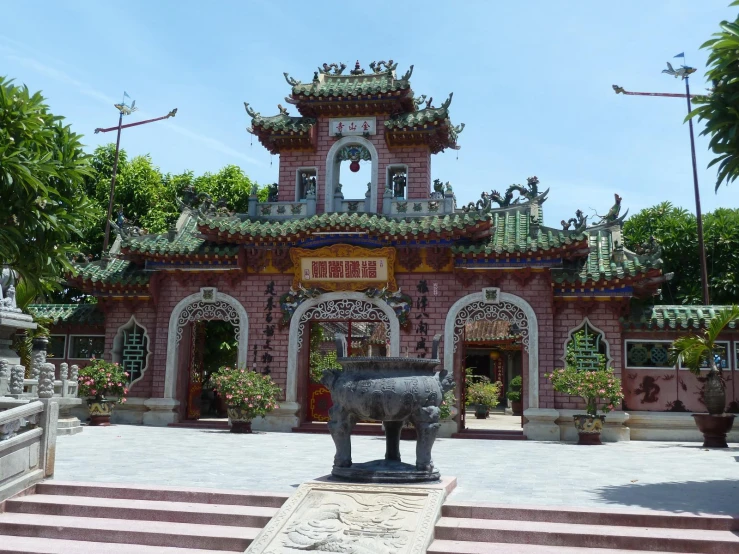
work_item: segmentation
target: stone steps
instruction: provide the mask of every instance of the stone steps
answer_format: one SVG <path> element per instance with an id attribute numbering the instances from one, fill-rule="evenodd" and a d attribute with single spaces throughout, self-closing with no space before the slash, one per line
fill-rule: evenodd
<path id="1" fill-rule="evenodd" d="M 451 438 L 460 439 L 497 440 L 527 440 L 523 433 L 523 430 L 516 430 L 472 429 L 465 429 L 461 431 L 453 434 Z"/>
<path id="2" fill-rule="evenodd" d="M 153 487 L 110 484 L 90 484 L 51 481 L 38 484 L 34 493 L 15 497 L 4 502 L 0 515 L 0 552 L 41 553 L 128 552 L 146 554 L 192 554 L 218 551 L 243 552 L 284 502 L 289 495 L 203 489 L 186 489 L 170 487 Z"/>
<path id="3" fill-rule="evenodd" d="M 577 552 L 595 548 L 599 552 L 681 552 L 715 554 L 726 554 L 739 551 L 739 519 L 729 516 L 708 516 L 662 512 L 622 512 L 597 508 L 592 510 L 555 507 L 527 507 L 504 505 L 478 505 L 448 502 L 442 507 L 442 515 L 435 527 L 435 539 L 427 551 L 434 554 L 483 554 L 497 552 L 528 554 Z"/>

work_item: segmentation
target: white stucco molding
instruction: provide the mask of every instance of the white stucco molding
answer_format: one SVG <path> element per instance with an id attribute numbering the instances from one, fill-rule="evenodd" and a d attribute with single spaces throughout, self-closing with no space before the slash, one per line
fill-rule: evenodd
<path id="1" fill-rule="evenodd" d="M 297 402 L 298 367 L 299 343 L 299 326 L 305 322 L 303 318 L 307 310 L 323 303 L 342 300 L 351 300 L 371 303 L 385 315 L 390 325 L 389 333 L 390 337 L 390 348 L 389 356 L 398 357 L 400 352 L 400 327 L 398 319 L 393 309 L 386 303 L 373 298 L 368 298 L 363 292 L 333 292 L 323 294 L 315 298 L 308 299 L 298 307 L 291 318 L 289 330 L 288 358 L 286 392 L 286 402 Z"/>
<path id="2" fill-rule="evenodd" d="M 167 353 L 165 375 L 164 398 L 175 399 L 177 384 L 177 375 L 180 327 L 195 319 L 186 316 L 187 321 L 180 321 L 184 311 L 194 305 L 203 304 L 212 307 L 201 319 L 220 319 L 215 313 L 219 303 L 225 303 L 231 306 L 238 316 L 238 345 L 237 362 L 239 366 L 246 366 L 248 350 L 248 318 L 246 310 L 236 298 L 216 290 L 214 299 L 204 299 L 202 288 L 201 291 L 182 299 L 173 310 L 170 316 L 167 340 Z"/>
<path id="3" fill-rule="evenodd" d="M 378 202 L 379 160 L 378 153 L 372 142 L 360 136 L 347 136 L 335 141 L 328 153 L 326 158 L 325 189 L 325 212 L 334 212 L 333 199 L 335 188 L 339 183 L 339 169 L 340 163 L 337 159 L 338 152 L 343 147 L 356 144 L 365 147 L 370 152 L 371 158 L 371 187 L 370 192 L 371 212 L 376 214 Z"/>
<path id="4" fill-rule="evenodd" d="M 538 337 L 538 324 L 535 312 L 529 303 L 517 296 L 506 292 L 500 292 L 500 303 L 509 303 L 519 308 L 526 316 L 528 328 L 528 345 L 523 345 L 528 354 L 528 408 L 539 408 L 539 371 L 538 356 L 539 352 Z M 484 292 L 478 292 L 463 297 L 453 304 L 446 317 L 444 331 L 444 367 L 449 371 L 453 371 L 455 322 L 461 310 L 470 304 L 478 302 L 485 303 Z"/>

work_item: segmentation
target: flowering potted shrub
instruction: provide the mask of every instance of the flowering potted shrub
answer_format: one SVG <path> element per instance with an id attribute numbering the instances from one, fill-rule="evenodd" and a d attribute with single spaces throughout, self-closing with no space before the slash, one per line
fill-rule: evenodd
<path id="1" fill-rule="evenodd" d="M 465 368 L 465 381 L 466 395 L 465 402 L 466 406 L 475 405 L 475 417 L 479 419 L 486 419 L 489 415 L 489 409 L 495 407 L 499 404 L 502 385 L 500 382 L 492 383 L 488 377 L 475 375 L 472 374 L 472 368 Z"/>
<path id="2" fill-rule="evenodd" d="M 229 421 L 232 433 L 251 433 L 251 423 L 254 418 L 259 416 L 263 417 L 268 413 L 279 407 L 276 400 L 282 391 L 272 380 L 268 375 L 263 375 L 249 369 L 226 366 L 222 366 L 211 378 L 214 388 L 226 401 Z"/>
<path id="3" fill-rule="evenodd" d="M 606 416 L 597 414 L 599 410 L 605 414 L 615 409 L 624 397 L 620 380 L 614 373 L 613 368 L 606 366 L 605 356 L 599 355 L 598 370 L 582 370 L 577 367 L 577 354 L 575 348 L 578 338 L 577 333 L 573 340 L 567 345 L 566 368 L 562 369 L 556 369 L 550 374 L 544 374 L 551 382 L 555 391 L 569 395 L 582 397 L 586 404 L 586 414 L 578 414 L 573 416 L 575 425 L 579 436 L 578 444 L 601 444 L 600 436 Z"/>
<path id="4" fill-rule="evenodd" d="M 78 375 L 79 395 L 87 398 L 90 417 L 90 425 L 109 425 L 113 406 L 117 403 L 126 403 L 126 398 L 129 375 L 118 363 L 107 362 L 101 359 L 92 359 L 90 364 L 80 369 Z"/>

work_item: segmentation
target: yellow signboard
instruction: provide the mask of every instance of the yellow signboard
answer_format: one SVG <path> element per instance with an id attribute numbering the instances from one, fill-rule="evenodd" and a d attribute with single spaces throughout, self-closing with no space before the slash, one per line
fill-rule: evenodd
<path id="1" fill-rule="evenodd" d="M 298 248 L 292 248 L 290 254 L 295 270 L 293 286 L 316 287 L 329 291 L 346 290 L 360 290 L 372 287 L 381 288 L 387 286 L 391 291 L 397 288 L 394 275 L 395 248 L 367 249 L 349 245 L 334 245 L 314 250 Z"/>

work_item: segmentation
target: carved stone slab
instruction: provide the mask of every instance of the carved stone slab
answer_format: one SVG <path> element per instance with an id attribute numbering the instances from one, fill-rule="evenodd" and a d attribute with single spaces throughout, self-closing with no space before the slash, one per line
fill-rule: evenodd
<path id="1" fill-rule="evenodd" d="M 434 526 L 440 515 L 445 490 L 439 488 L 426 488 L 318 483 L 305 483 L 287 501 L 247 549 L 246 554 L 295 554 L 308 551 L 361 554 L 423 554 L 432 540 Z"/>

